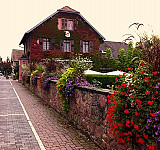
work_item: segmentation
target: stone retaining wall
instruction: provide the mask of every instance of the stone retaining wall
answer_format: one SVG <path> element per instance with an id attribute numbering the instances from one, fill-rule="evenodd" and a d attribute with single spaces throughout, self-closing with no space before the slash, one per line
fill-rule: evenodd
<path id="1" fill-rule="evenodd" d="M 93 139 L 95 143 L 97 143 L 102 149 L 113 150 L 132 150 L 129 148 L 127 148 L 121 145 L 116 143 L 114 137 L 111 136 L 108 131 L 109 131 L 109 126 L 106 122 L 106 114 L 108 106 L 107 101 L 107 95 L 113 93 L 113 91 L 109 90 L 99 89 L 91 87 L 76 87 L 74 90 L 74 95 L 71 100 L 70 104 L 70 108 L 68 113 L 63 112 L 61 102 L 57 93 L 56 86 L 56 81 L 54 81 L 50 84 L 50 88 L 48 90 L 44 90 L 37 85 L 37 86 L 24 83 L 24 85 L 39 97 L 49 104 L 54 109 L 61 114 L 70 121 L 81 130 L 88 134 L 92 140 Z"/>

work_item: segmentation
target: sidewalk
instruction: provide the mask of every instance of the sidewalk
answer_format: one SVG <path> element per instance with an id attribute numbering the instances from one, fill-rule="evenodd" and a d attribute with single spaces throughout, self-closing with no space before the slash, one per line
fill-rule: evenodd
<path id="1" fill-rule="evenodd" d="M 99 148 L 92 142 L 80 133 L 76 131 L 76 129 L 70 125 L 57 113 L 49 106 L 47 105 L 40 99 L 19 83 L 13 79 L 12 84 L 12 85 L 15 89 L 20 99 L 23 104 L 26 111 L 38 135 L 46 150 L 99 150 Z M 40 148 L 36 147 L 35 149 L 37 150 Z M 22 127 L 25 128 L 27 127 Z"/>
<path id="2" fill-rule="evenodd" d="M 0 77 L 0 150 L 20 150 L 18 149 L 25 150 L 40 150 L 40 148 L 36 139 L 33 133 L 29 124 L 22 108 L 20 104 L 17 96 L 10 82 L 3 77 Z"/>

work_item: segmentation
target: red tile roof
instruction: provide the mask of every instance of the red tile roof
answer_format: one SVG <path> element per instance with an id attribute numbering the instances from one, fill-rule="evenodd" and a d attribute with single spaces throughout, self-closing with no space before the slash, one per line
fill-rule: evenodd
<path id="1" fill-rule="evenodd" d="M 11 58 L 12 61 L 19 61 L 19 59 L 24 53 L 24 51 L 22 50 L 13 49 L 12 51 Z"/>
<path id="2" fill-rule="evenodd" d="M 68 6 L 66 6 L 64 7 L 58 10 L 66 11 L 75 12 L 77 12 L 77 11 L 73 9 Z"/>

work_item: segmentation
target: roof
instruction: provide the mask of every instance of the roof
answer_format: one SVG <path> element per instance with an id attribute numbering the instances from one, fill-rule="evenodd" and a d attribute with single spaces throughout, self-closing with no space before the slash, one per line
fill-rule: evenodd
<path id="1" fill-rule="evenodd" d="M 113 58 L 117 59 L 118 57 L 119 50 L 120 48 L 124 48 L 125 50 L 125 54 L 126 52 L 128 47 L 126 43 L 122 42 L 107 41 L 104 42 L 104 43 L 100 45 L 100 51 L 105 52 L 106 52 L 106 49 L 109 48 L 111 49 Z"/>
<path id="2" fill-rule="evenodd" d="M 12 61 L 19 61 L 19 59 L 24 53 L 24 51 L 22 50 L 13 49 L 12 51 L 11 58 Z"/>
<path id="3" fill-rule="evenodd" d="M 62 11 L 75 13 L 79 13 L 79 12 L 73 9 L 68 6 L 66 6 L 62 8 L 57 10 L 57 11 L 61 11 L 62 13 Z"/>
<path id="4" fill-rule="evenodd" d="M 23 44 L 26 38 L 28 38 L 29 34 L 35 29 L 46 21 L 50 19 L 58 13 L 60 12 L 69 13 L 76 14 L 80 16 L 84 21 L 85 22 L 99 35 L 102 40 L 106 40 L 105 39 L 91 24 L 80 14 L 81 13 L 73 9 L 68 6 L 66 6 L 62 8 L 57 10 L 56 12 L 52 14 L 48 17 L 42 21 L 38 24 L 36 25 L 25 33 L 19 44 L 19 45 Z"/>

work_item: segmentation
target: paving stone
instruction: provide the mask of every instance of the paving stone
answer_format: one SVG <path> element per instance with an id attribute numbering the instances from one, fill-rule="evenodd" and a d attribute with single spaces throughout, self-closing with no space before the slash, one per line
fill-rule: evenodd
<path id="1" fill-rule="evenodd" d="M 20 104 L 13 90 L 13 86 L 14 87 L 21 100 L 30 119 L 44 146 L 46 150 L 86 150 L 100 150 L 93 142 L 89 141 L 84 138 L 80 137 L 78 132 L 76 131 L 74 127 L 66 123 L 66 121 L 57 113 L 49 106 L 23 86 L 23 85 L 15 80 L 12 80 L 12 86 L 8 80 L 2 79 L 0 81 L 0 146 L 0 150 L 5 148 L 8 150 L 20 149 L 21 150 L 40 150 L 39 146 L 25 116 Z M 1 116 L 1 115 L 9 114 L 5 116 Z M 16 113 L 18 115 L 12 115 Z"/>
<path id="2" fill-rule="evenodd" d="M 35 145 L 36 139 L 26 118 L 22 108 L 16 95 L 11 85 L 9 80 L 5 80 L 4 78 L 0 80 L 0 150 L 17 150 L 21 149 L 26 148 L 24 142 L 25 144 L 26 139 L 33 140 L 31 141 L 29 146 Z M 38 143 L 36 143 L 37 149 L 34 150 L 40 150 Z M 22 137 L 22 135 L 26 135 L 26 137 Z"/>

